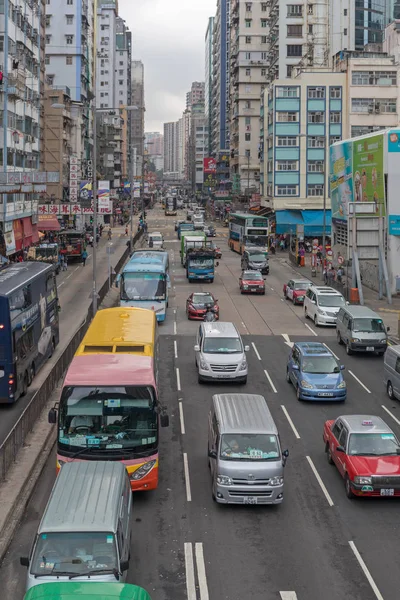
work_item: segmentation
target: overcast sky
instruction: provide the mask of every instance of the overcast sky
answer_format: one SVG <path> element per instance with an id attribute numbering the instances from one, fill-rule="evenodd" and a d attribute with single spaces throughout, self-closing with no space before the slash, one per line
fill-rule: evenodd
<path id="1" fill-rule="evenodd" d="M 145 73 L 146 131 L 163 131 L 163 123 L 178 120 L 186 106 L 186 92 L 190 90 L 191 81 L 204 81 L 205 35 L 209 17 L 215 15 L 216 0 L 119 0 L 119 14 L 126 22 L 132 32 L 132 58 L 143 60 Z"/>

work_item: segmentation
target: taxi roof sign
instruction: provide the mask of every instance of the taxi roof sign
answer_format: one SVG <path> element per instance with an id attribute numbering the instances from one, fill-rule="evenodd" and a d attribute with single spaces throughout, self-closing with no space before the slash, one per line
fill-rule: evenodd
<path id="1" fill-rule="evenodd" d="M 363 420 L 362 423 L 363 426 L 371 426 L 373 425 L 373 421 L 371 420 Z"/>

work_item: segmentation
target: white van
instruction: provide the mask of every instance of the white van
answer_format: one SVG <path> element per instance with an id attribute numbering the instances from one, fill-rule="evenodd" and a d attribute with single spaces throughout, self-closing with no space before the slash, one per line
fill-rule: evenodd
<path id="1" fill-rule="evenodd" d="M 304 301 L 304 315 L 314 321 L 315 326 L 326 325 L 336 325 L 337 319 L 337 315 L 340 309 L 346 305 L 346 301 L 343 295 L 333 288 L 333 287 L 312 285 L 308 289 Z"/>
<path id="2" fill-rule="evenodd" d="M 249 346 L 244 346 L 240 334 L 232 322 L 205 322 L 201 323 L 197 334 L 196 345 L 194 346 L 196 366 L 198 370 L 198 379 L 199 383 L 215 380 L 243 383 L 247 383 L 248 367 L 245 352 L 249 351 Z"/>
<path id="3" fill-rule="evenodd" d="M 73 581 L 124 582 L 129 565 L 131 533 L 132 493 L 128 475 L 125 467 L 121 462 L 107 461 L 80 461 L 64 463 L 56 480 L 36 535 L 30 555 L 20 558 L 21 565 L 28 567 L 27 590 L 41 583 L 67 581 L 73 576 Z"/>
<path id="4" fill-rule="evenodd" d="M 385 353 L 384 364 L 384 382 L 388 396 L 392 399 L 400 399 L 400 345 L 395 345 L 393 346 L 388 346 Z"/>
<path id="5" fill-rule="evenodd" d="M 164 244 L 164 240 L 162 234 L 159 232 L 152 232 L 148 234 L 148 239 L 149 247 L 158 248 L 163 248 Z M 152 239 L 152 247 L 150 243 L 150 242 Z"/>

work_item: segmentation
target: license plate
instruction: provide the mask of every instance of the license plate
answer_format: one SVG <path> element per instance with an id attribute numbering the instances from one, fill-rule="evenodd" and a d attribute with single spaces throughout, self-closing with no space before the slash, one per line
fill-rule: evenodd
<path id="1" fill-rule="evenodd" d="M 380 495 L 383 496 L 394 496 L 394 489 L 381 489 L 380 491 Z"/>
<path id="2" fill-rule="evenodd" d="M 220 378 L 223 379 L 227 378 L 227 374 L 218 374 L 217 373 L 216 378 Z"/>
<path id="3" fill-rule="evenodd" d="M 243 502 L 245 504 L 257 504 L 258 501 L 256 497 L 244 497 Z"/>
<path id="4" fill-rule="evenodd" d="M 318 396 L 321 397 L 333 397 L 333 393 L 319 393 Z"/>
<path id="5" fill-rule="evenodd" d="M 368 347 L 367 346 L 366 351 L 371 352 L 372 352 L 374 351 L 374 347 Z"/>

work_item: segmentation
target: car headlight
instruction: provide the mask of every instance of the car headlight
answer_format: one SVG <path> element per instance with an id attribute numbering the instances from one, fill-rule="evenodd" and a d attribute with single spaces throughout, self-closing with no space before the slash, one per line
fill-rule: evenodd
<path id="1" fill-rule="evenodd" d="M 380 340 L 379 339 L 379 343 L 387 343 L 387 339 L 385 338 Z"/>
<path id="2" fill-rule="evenodd" d="M 245 360 L 243 360 L 239 368 L 239 370 L 243 370 L 247 369 L 247 361 Z"/>
<path id="3" fill-rule="evenodd" d="M 358 338 L 353 338 L 350 340 L 354 343 L 355 343 L 362 341 Z"/>
<path id="4" fill-rule="evenodd" d="M 243 284 L 243 286 L 246 290 L 248 287 L 248 285 L 247 284 Z"/>
<path id="5" fill-rule="evenodd" d="M 269 485 L 272 486 L 279 486 L 283 484 L 283 477 L 281 476 L 275 476 L 277 477 L 272 477 L 269 481 Z"/>
<path id="6" fill-rule="evenodd" d="M 339 389 L 347 388 L 346 387 L 346 383 L 347 382 L 343 381 L 336 387 Z"/>
<path id="7" fill-rule="evenodd" d="M 324 316 L 326 316 L 327 313 L 323 310 L 322 311 L 319 307 L 318 309 L 318 313 Z"/>
<path id="8" fill-rule="evenodd" d="M 217 483 L 221 485 L 232 485 L 233 483 L 232 479 L 228 476 L 222 475 L 217 475 Z"/>
<path id="9" fill-rule="evenodd" d="M 371 485 L 372 483 L 372 477 L 368 476 L 358 476 L 354 477 L 354 483 L 364 485 Z"/>
<path id="10" fill-rule="evenodd" d="M 303 379 L 300 383 L 301 387 L 305 388 L 306 389 L 310 389 L 314 388 L 314 385 L 310 383 Z"/>
<path id="11" fill-rule="evenodd" d="M 200 368 L 203 370 L 209 370 L 209 368 L 207 364 L 204 360 L 201 359 L 200 362 Z"/>
<path id="12" fill-rule="evenodd" d="M 142 465 L 134 472 L 130 474 L 130 479 L 134 481 L 140 480 L 148 474 L 156 464 L 156 459 L 154 459 Z"/>

